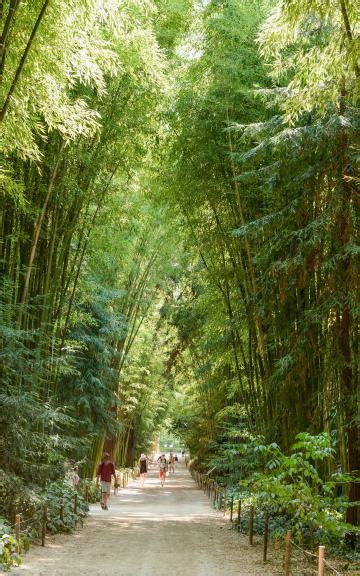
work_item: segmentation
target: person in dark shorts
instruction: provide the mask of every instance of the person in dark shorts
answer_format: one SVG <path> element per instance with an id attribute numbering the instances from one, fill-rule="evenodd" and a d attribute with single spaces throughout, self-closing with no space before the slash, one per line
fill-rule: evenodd
<path id="1" fill-rule="evenodd" d="M 141 487 L 143 487 L 147 475 L 148 469 L 148 459 L 147 457 L 143 452 L 140 457 L 138 462 L 140 473 Z"/>
<path id="2" fill-rule="evenodd" d="M 111 486 L 111 479 L 113 475 L 116 483 L 117 483 L 117 479 L 116 475 L 115 466 L 113 462 L 111 461 L 109 453 L 105 452 L 103 455 L 102 460 L 97 470 L 97 486 L 101 485 L 101 500 L 100 502 L 101 506 L 104 510 L 108 510 L 108 505 L 110 496 Z"/>

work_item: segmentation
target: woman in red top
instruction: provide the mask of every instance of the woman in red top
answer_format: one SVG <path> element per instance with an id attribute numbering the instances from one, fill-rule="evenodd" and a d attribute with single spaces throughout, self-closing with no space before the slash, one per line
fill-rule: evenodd
<path id="1" fill-rule="evenodd" d="M 114 476 L 115 482 L 117 481 L 115 468 L 114 464 L 110 459 L 109 453 L 105 452 L 103 455 L 102 460 L 97 470 L 97 487 L 101 482 L 101 501 L 100 501 L 102 509 L 108 510 L 108 504 L 110 496 L 111 486 L 111 477 Z"/>

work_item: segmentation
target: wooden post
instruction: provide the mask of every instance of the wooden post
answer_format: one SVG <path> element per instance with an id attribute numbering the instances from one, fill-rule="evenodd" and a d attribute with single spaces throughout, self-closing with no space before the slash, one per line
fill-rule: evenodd
<path id="1" fill-rule="evenodd" d="M 238 529 L 240 532 L 241 515 L 241 506 L 242 504 L 240 499 L 238 502 L 238 504 L 237 519 Z"/>
<path id="2" fill-rule="evenodd" d="M 234 497 L 232 494 L 231 498 L 230 507 L 230 522 L 233 522 L 233 515 L 234 501 Z"/>
<path id="3" fill-rule="evenodd" d="M 64 500 L 61 501 L 60 510 L 60 519 L 62 523 L 64 519 Z"/>
<path id="4" fill-rule="evenodd" d="M 224 492 L 224 497 L 223 510 L 224 516 L 226 516 L 227 508 L 227 490 L 225 487 Z"/>
<path id="5" fill-rule="evenodd" d="M 291 534 L 292 536 L 291 530 L 287 530 L 285 540 L 285 555 L 284 562 L 285 576 L 290 576 L 290 571 L 291 551 Z"/>
<path id="6" fill-rule="evenodd" d="M 318 567 L 318 576 L 324 576 L 325 572 L 325 566 L 324 562 L 325 556 L 325 546 L 319 546 L 319 550 Z"/>
<path id="7" fill-rule="evenodd" d="M 254 518 L 254 506 L 250 506 L 249 526 L 249 544 L 252 545 L 253 545 L 253 536 Z"/>
<path id="8" fill-rule="evenodd" d="M 21 516 L 20 514 L 16 514 L 15 519 L 15 536 L 16 540 L 17 552 L 19 555 L 20 551 L 20 530 Z"/>
<path id="9" fill-rule="evenodd" d="M 45 502 L 43 509 L 42 528 L 42 534 L 41 545 L 44 546 L 45 546 L 46 531 L 47 519 L 47 505 Z"/>
<path id="10" fill-rule="evenodd" d="M 269 527 L 269 512 L 267 511 L 265 512 L 264 525 L 264 540 L 263 545 L 264 543 L 263 552 L 263 561 L 266 562 L 267 560 L 268 541 Z"/>
<path id="11" fill-rule="evenodd" d="M 77 514 L 78 504 L 78 495 L 79 494 L 75 493 L 74 498 L 74 512 L 75 516 Z"/>

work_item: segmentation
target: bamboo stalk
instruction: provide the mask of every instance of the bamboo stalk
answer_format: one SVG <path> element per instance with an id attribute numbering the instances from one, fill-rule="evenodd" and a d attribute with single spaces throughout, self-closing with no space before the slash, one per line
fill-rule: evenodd
<path id="1" fill-rule="evenodd" d="M 13 20 L 14 20 L 19 3 L 19 0 L 11 0 L 10 3 L 7 16 L 4 25 L 0 40 L 0 84 L 2 83 L 4 70 L 5 66 L 5 61 L 7 50 L 7 44 L 9 39 Z M 3 16 L 3 2 L 1 2 L 1 21 Z"/>
<path id="2" fill-rule="evenodd" d="M 44 16 L 46 10 L 50 1 L 51 0 L 45 0 L 45 1 L 41 9 L 29 39 L 25 49 L 23 53 L 18 66 L 13 80 L 8 93 L 5 99 L 4 103 L 0 112 L 0 123 L 4 120 L 12 95 L 15 89 L 19 79 L 26 60 L 34 39 L 39 26 Z"/>
<path id="3" fill-rule="evenodd" d="M 61 158 L 62 151 L 65 144 L 62 142 L 52 173 L 50 178 L 46 196 L 42 208 L 41 213 L 36 223 L 35 223 L 33 236 L 31 249 L 29 257 L 23 290 L 20 302 L 21 305 L 20 310 L 19 324 L 21 322 L 22 312 L 22 307 L 26 302 L 28 294 L 33 263 L 35 258 L 37 248 L 41 230 L 48 204 L 55 182 Z"/>

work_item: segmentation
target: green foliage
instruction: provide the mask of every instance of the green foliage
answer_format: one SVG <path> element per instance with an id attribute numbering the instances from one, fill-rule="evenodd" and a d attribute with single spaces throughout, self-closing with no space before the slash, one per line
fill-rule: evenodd
<path id="1" fill-rule="evenodd" d="M 185 399 L 172 420 L 175 428 L 188 445 L 200 468 L 206 470 L 213 455 L 227 444 L 235 453 L 246 437 L 264 436 L 264 446 L 275 442 L 289 455 L 295 436 L 305 430 L 312 435 L 332 431 L 336 442 L 334 457 L 321 463 L 322 482 L 330 481 L 333 472 L 350 473 L 347 483 L 338 486 L 338 493 L 356 504 L 334 506 L 349 523 L 358 524 L 359 485 L 356 481 L 359 467 L 358 388 L 358 282 L 356 278 L 356 249 L 359 227 L 358 213 L 357 160 L 354 150 L 358 147 L 357 68 L 350 54 L 355 47 L 356 13 L 354 1 L 333 6 L 310 1 L 303 4 L 279 2 L 268 19 L 265 4 L 211 2 L 199 13 L 192 29 L 200 32 L 179 75 L 177 97 L 169 112 L 170 128 L 164 143 L 163 161 L 167 162 L 166 174 L 160 169 L 155 185 L 161 197 L 166 199 L 182 217 L 189 263 L 179 283 L 180 298 L 173 304 L 170 316 L 181 342 L 181 353 L 173 372 Z M 250 473 L 245 462 L 229 459 L 227 473 L 232 482 Z M 305 436 L 299 439 L 307 461 L 310 447 Z"/>
<path id="2" fill-rule="evenodd" d="M 316 108 L 321 115 L 325 115 L 330 103 L 338 105 L 345 93 L 350 100 L 356 101 L 359 97 L 359 70 L 358 66 L 359 48 L 355 38 L 358 13 L 355 1 L 334 3 L 309 0 L 300 4 L 292 2 L 278 3 L 264 24 L 260 36 L 261 53 L 270 64 L 274 79 L 290 77 L 284 96 L 284 107 L 286 111 L 287 119 L 293 120 L 305 111 L 311 112 Z"/>
<path id="3" fill-rule="evenodd" d="M 78 491 L 86 501 L 90 504 L 92 504 L 100 501 L 100 489 L 92 479 L 85 479 L 80 481 Z"/>
<path id="4" fill-rule="evenodd" d="M 1 48 L 1 147 L 2 153 L 0 211 L 1 234 L 0 255 L 2 278 L 0 301 L 1 378 L 0 467 L 4 471 L 2 513 L 11 519 L 14 504 L 18 510 L 31 515 L 45 487 L 53 486 L 50 498 L 59 503 L 62 482 L 64 461 L 71 458 L 79 462 L 81 475 L 91 478 L 105 442 L 113 442 L 114 458 L 123 463 L 132 463 L 138 450 L 151 443 L 166 408 L 159 400 L 159 390 L 165 390 L 164 365 L 168 349 L 152 359 L 162 291 L 174 242 L 163 220 L 167 210 L 152 206 L 147 199 L 147 172 L 159 128 L 158 105 L 167 91 L 165 44 L 170 48 L 181 33 L 175 26 L 176 15 L 182 13 L 182 30 L 186 30 L 186 19 L 191 7 L 185 3 L 179 11 L 169 6 L 169 19 L 174 22 L 173 32 L 160 47 L 161 23 L 155 24 L 156 6 L 148 2 L 78 1 L 57 0 L 49 3 L 19 3 L 13 13 L 6 2 L 0 15 L 5 44 Z M 71 514 L 62 527 L 55 513 L 49 516 L 53 529 L 70 529 L 76 521 Z M 19 498 L 14 488 L 16 481 L 21 488 Z"/>
<path id="5" fill-rule="evenodd" d="M 82 479 L 90 481 L 105 445 L 120 466 L 131 466 L 140 451 L 150 450 L 155 436 L 169 422 L 204 471 L 212 461 L 221 480 L 235 486 L 243 478 L 248 495 L 277 510 L 283 527 L 288 515 L 294 525 L 338 535 L 344 531 L 343 515 L 353 526 L 358 523 L 359 417 L 357 397 L 358 357 L 358 153 L 358 51 L 355 2 L 275 2 L 259 0 L 212 0 L 199 5 L 187 0 L 126 1 L 100 0 L 18 2 L 13 13 L 6 1 L 0 15 L 3 43 L 0 49 L 1 162 L 0 173 L 0 381 L 0 485 L 3 492 L 0 513 L 11 519 L 15 508 L 35 517 L 45 489 L 54 505 L 48 518 L 53 530 L 71 530 L 75 524 L 71 489 L 63 484 L 64 460 L 71 458 L 79 464 Z M 85 509 L 80 501 L 80 519 Z"/>
<path id="6" fill-rule="evenodd" d="M 12 566 L 21 565 L 21 556 L 17 550 L 17 544 L 14 536 L 11 532 L 10 528 L 8 524 L 4 519 L 0 517 L 0 568 L 5 571 L 8 571 Z"/>
<path id="7" fill-rule="evenodd" d="M 343 521 L 344 512 L 347 506 L 346 498 L 339 495 L 339 489 L 343 483 L 348 483 L 352 480 L 350 476 L 334 474 L 328 479 L 324 479 L 322 472 L 324 463 L 334 458 L 335 451 L 329 434 L 324 433 L 314 436 L 307 433 L 299 433 L 289 455 L 284 454 L 276 443 L 264 444 L 261 436 L 239 444 L 227 443 L 218 449 L 218 456 L 209 461 L 209 466 L 214 467 L 215 473 L 221 481 L 232 482 L 229 492 L 234 494 L 235 498 L 241 498 L 245 508 L 250 504 L 255 505 L 257 510 L 269 511 L 271 519 L 271 530 L 274 537 L 283 537 L 285 530 L 291 528 L 298 542 L 310 546 L 324 542 L 337 548 L 351 527 Z M 260 517 L 259 526 L 261 530 L 263 525 Z M 238 472 L 238 478 L 234 477 L 234 471 Z M 243 520 L 246 525 L 246 513 Z"/>
<path id="8" fill-rule="evenodd" d="M 70 486 L 66 482 L 60 481 L 55 483 L 51 483 L 47 488 L 45 494 L 45 498 L 48 504 L 48 515 L 47 526 L 50 531 L 54 533 L 61 532 L 70 532 L 74 530 L 78 523 L 82 523 L 88 511 L 88 507 L 83 497 L 79 494 Z M 76 511 L 75 508 L 75 495 L 77 499 L 76 502 Z"/>

